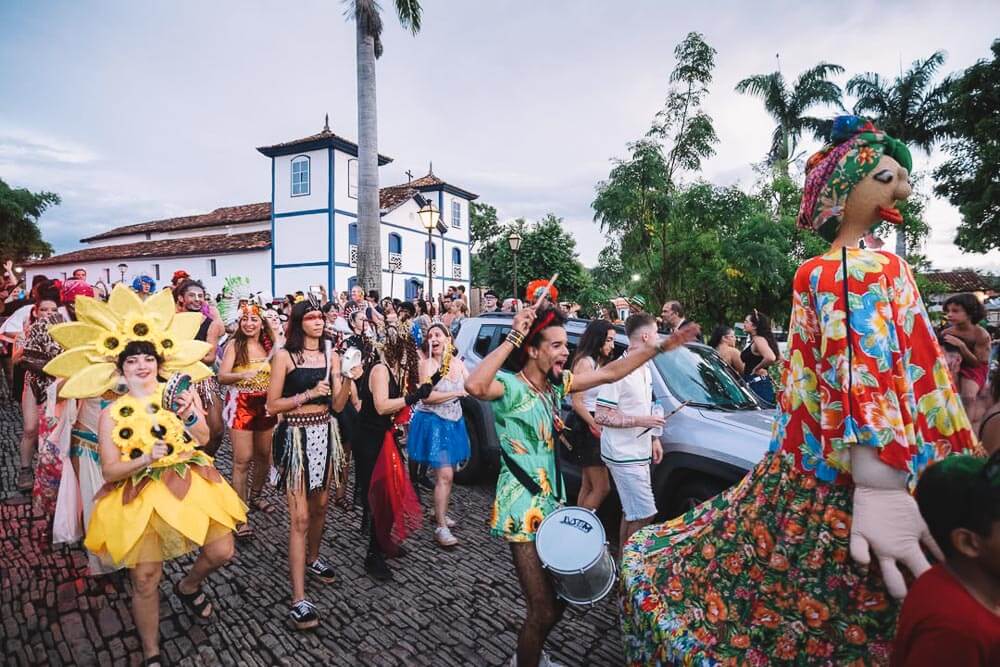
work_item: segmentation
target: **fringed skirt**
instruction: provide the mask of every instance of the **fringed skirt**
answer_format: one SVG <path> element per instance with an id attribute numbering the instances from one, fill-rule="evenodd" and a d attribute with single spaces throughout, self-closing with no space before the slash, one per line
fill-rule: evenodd
<path id="1" fill-rule="evenodd" d="M 889 596 L 875 563 L 865 572 L 848 556 L 853 485 L 832 485 L 796 468 L 789 454 L 778 452 L 770 454 L 737 485 L 676 519 L 638 531 L 625 546 L 622 561 L 622 623 L 626 662 L 630 665 L 887 665 L 899 604 Z"/>
<path id="2" fill-rule="evenodd" d="M 278 464 L 280 475 L 279 488 L 296 492 L 303 488 L 308 493 L 326 490 L 332 484 L 335 489 L 340 479 L 339 474 L 346 462 L 340 438 L 336 419 L 328 412 L 286 415 L 275 429 L 273 439 L 274 459 Z"/>

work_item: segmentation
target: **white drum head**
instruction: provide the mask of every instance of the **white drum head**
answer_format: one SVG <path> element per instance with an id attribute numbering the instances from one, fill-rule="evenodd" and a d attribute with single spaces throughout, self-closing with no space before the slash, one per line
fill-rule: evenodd
<path id="1" fill-rule="evenodd" d="M 540 559 L 545 566 L 556 572 L 575 572 L 583 570 L 595 562 L 604 551 L 606 538 L 603 526 L 595 513 L 588 509 L 577 507 L 565 507 L 557 510 L 545 518 L 539 527 L 536 537 L 536 548 Z"/>

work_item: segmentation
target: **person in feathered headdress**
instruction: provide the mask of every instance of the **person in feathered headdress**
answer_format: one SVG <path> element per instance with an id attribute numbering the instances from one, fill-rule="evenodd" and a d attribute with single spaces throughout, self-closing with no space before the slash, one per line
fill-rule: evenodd
<path id="1" fill-rule="evenodd" d="M 88 550 L 116 566 L 130 567 L 133 585 L 133 611 L 147 661 L 158 662 L 159 581 L 162 575 L 162 562 L 201 549 L 193 568 L 174 587 L 174 593 L 195 616 L 206 618 L 212 614 L 212 605 L 200 587 L 206 576 L 229 560 L 233 552 L 232 530 L 246 519 L 245 508 L 235 491 L 221 478 L 210 457 L 198 448 L 209 439 L 201 402 L 191 390 L 182 390 L 184 383 L 210 375 L 210 370 L 201 363 L 208 344 L 193 339 L 200 321 L 197 314 L 176 313 L 170 289 L 156 294 L 144 301 L 123 285 L 116 285 L 107 305 L 85 295 L 75 298 L 78 321 L 54 325 L 49 333 L 66 350 L 45 365 L 45 372 L 65 380 L 59 395 L 74 398 L 96 397 L 119 384 L 123 394 L 100 413 L 97 446 L 105 485 L 96 497 L 84 544 Z M 161 374 L 175 373 L 166 385 L 160 381 Z"/>
<path id="2" fill-rule="evenodd" d="M 794 275 L 788 357 L 769 454 L 737 485 L 674 520 L 638 531 L 622 550 L 623 632 L 628 664 L 667 662 L 690 664 L 887 664 L 905 583 L 899 564 L 918 576 L 930 567 L 920 545 L 938 553 L 910 492 L 924 468 L 949 454 L 979 449 L 955 392 L 909 266 L 893 253 L 858 247 L 876 222 L 902 220 L 895 203 L 910 196 L 910 154 L 904 145 L 857 116 L 836 119 L 831 142 L 809 160 L 798 224 L 834 241 L 828 253 L 807 260 Z"/>
<path id="3" fill-rule="evenodd" d="M 325 319 L 318 301 L 307 297 L 292 308 L 284 348 L 275 352 L 272 360 L 266 407 L 270 415 L 283 415 L 273 437 L 274 461 L 280 472 L 279 487 L 286 492 L 290 523 L 288 561 L 292 592 L 289 618 L 296 629 L 312 628 L 319 624 L 319 610 L 306 598 L 305 583 L 306 571 L 324 583 L 333 583 L 335 575 L 333 567 L 319 555 L 331 483 L 337 487 L 345 460 L 343 447 L 332 411 L 342 411 L 350 396 L 350 378 L 342 377 L 340 356 L 324 333 Z"/>
<path id="4" fill-rule="evenodd" d="M 271 510 L 270 503 L 262 498 L 261 493 L 270 464 L 272 431 L 276 423 L 276 417 L 267 413 L 267 392 L 270 382 L 270 364 L 275 348 L 274 335 L 258 304 L 248 300 L 239 305 L 235 322 L 236 329 L 225 346 L 218 373 L 218 380 L 225 388 L 223 418 L 229 429 L 233 450 L 233 485 L 242 499 L 254 509 L 266 512 Z M 248 521 L 239 527 L 236 537 L 251 537 L 252 529 Z M 251 461 L 255 470 L 252 492 L 248 488 L 248 474 Z"/>

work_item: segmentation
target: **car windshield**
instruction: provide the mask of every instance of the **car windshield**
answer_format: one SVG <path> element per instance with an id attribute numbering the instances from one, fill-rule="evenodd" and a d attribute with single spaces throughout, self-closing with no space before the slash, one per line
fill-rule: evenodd
<path id="1" fill-rule="evenodd" d="M 724 409 L 756 409 L 759 405 L 752 394 L 741 382 L 733 371 L 710 348 L 698 346 L 689 346 L 656 357 L 654 363 L 669 390 L 678 400 L 687 402 L 693 406 Z"/>

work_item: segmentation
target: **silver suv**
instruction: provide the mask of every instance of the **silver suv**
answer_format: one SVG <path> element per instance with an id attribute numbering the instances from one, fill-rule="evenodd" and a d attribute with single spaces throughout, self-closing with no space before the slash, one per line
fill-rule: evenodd
<path id="1" fill-rule="evenodd" d="M 692 343 L 682 349 L 658 356 L 649 363 L 652 372 L 654 397 L 668 414 L 682 403 L 687 402 L 664 426 L 661 438 L 665 457 L 653 470 L 653 487 L 660 519 L 676 516 L 733 485 L 765 455 L 769 444 L 774 411 L 763 406 L 740 378 L 708 346 Z M 472 446 L 470 462 L 456 473 L 456 481 L 471 483 L 499 464 L 499 447 L 490 404 L 468 397 L 462 401 Z M 459 354 L 470 371 L 504 340 L 511 327 L 512 316 L 508 314 L 490 314 L 462 321 L 456 341 Z M 580 486 L 580 468 L 564 457 L 561 463 L 570 499 L 574 498 Z M 569 347 L 574 350 L 589 321 L 571 318 L 566 325 Z M 628 343 L 622 327 L 617 327 L 615 357 L 625 350 Z M 612 494 L 611 505 L 617 504 L 617 497 Z M 569 410 L 568 400 L 563 409 Z"/>

